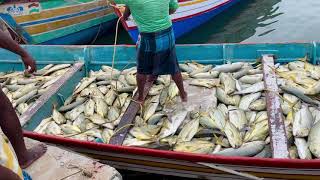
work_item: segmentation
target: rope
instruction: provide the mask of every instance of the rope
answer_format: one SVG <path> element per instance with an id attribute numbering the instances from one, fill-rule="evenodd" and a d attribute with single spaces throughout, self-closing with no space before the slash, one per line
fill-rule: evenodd
<path id="1" fill-rule="evenodd" d="M 217 166 L 213 164 L 209 163 L 198 162 L 197 164 L 199 164 L 213 169 L 225 172 L 231 174 L 247 178 L 247 179 L 256 180 L 262 180 L 265 178 L 260 178 L 256 176 L 254 176 L 250 174 L 239 172 L 232 169 L 220 166 Z"/>

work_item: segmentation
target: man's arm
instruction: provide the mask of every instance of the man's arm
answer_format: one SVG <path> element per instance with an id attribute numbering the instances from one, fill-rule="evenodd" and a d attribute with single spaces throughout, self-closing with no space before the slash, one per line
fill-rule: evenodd
<path id="1" fill-rule="evenodd" d="M 175 13 L 176 11 L 179 7 L 178 0 L 170 0 L 169 7 L 169 13 L 170 15 Z"/>
<path id="2" fill-rule="evenodd" d="M 3 48 L 8 50 L 21 56 L 22 60 L 24 63 L 26 69 L 28 70 L 28 67 L 30 67 L 29 73 L 31 73 L 35 71 L 36 69 L 35 61 L 33 59 L 20 45 L 9 37 L 1 30 L 0 31 L 0 48 Z"/>
<path id="3" fill-rule="evenodd" d="M 125 12 L 123 14 L 123 18 L 125 21 L 128 20 L 129 16 L 130 16 L 131 12 L 129 8 L 129 7 L 126 6 L 125 8 Z"/>
<path id="4" fill-rule="evenodd" d="M 21 180 L 21 178 L 16 174 L 7 168 L 0 165 L 0 180 Z"/>

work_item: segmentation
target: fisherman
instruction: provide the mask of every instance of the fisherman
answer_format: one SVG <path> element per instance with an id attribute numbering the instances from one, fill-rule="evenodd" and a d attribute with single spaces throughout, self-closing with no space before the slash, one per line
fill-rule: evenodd
<path id="1" fill-rule="evenodd" d="M 29 166 L 46 152 L 47 148 L 44 144 L 40 144 L 32 148 L 27 149 L 24 142 L 21 125 L 16 113 L 9 100 L 0 88 L 0 126 L 4 134 L 0 133 L 0 180 L 21 180 L 31 179 L 26 172 L 22 171 L 21 167 L 22 168 L 26 168 Z M 27 73 L 33 73 L 36 69 L 35 61 L 33 59 L 28 53 L 13 40 L 0 29 L 0 47 L 20 55 L 26 69 Z"/>
<path id="2" fill-rule="evenodd" d="M 175 44 L 175 40 L 170 14 L 172 14 L 178 9 L 178 4 L 177 0 L 109 0 L 118 4 L 126 4 L 126 10 L 124 14 L 124 21 L 132 13 L 133 18 L 140 32 L 140 39 L 138 43 L 137 62 L 137 73 L 138 97 L 137 101 L 141 103 L 143 102 L 143 95 L 144 87 L 147 81 L 152 80 L 150 81 L 156 80 L 157 76 L 160 75 L 170 74 L 177 86 L 179 90 L 180 97 L 183 102 L 187 102 L 187 94 L 184 89 L 183 81 L 176 55 Z"/>

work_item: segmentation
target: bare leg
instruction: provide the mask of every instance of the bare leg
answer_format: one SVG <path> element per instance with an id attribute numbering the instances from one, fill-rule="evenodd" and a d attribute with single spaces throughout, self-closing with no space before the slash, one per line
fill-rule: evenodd
<path id="1" fill-rule="evenodd" d="M 182 76 L 180 72 L 177 73 L 172 75 L 172 78 L 176 84 L 179 90 L 180 97 L 182 101 L 183 102 L 187 102 L 187 94 L 184 89 L 183 80 Z"/>
<path id="2" fill-rule="evenodd" d="M 24 141 L 21 127 L 20 122 L 9 100 L 4 93 L 0 90 L 0 110 L 1 108 L 0 115 L 0 126 L 5 135 L 7 136 L 14 149 L 19 161 L 21 168 L 25 168 L 32 164 L 35 160 L 42 156 L 46 151 L 46 146 L 42 144 L 39 145 L 27 150 Z"/>
<path id="3" fill-rule="evenodd" d="M 0 175 L 0 180 L 21 180 L 21 178 L 16 174 L 12 171 L 3 166 L 0 165 L 0 171 L 1 177 Z"/>
<path id="4" fill-rule="evenodd" d="M 157 75 L 148 75 L 147 79 L 147 83 L 148 82 L 156 81 L 158 77 Z"/>
<path id="5" fill-rule="evenodd" d="M 143 103 L 144 99 L 143 97 L 144 89 L 147 79 L 147 75 L 143 74 L 141 74 L 137 73 L 136 80 L 137 78 L 138 93 L 138 97 L 137 101 L 140 103 Z"/>

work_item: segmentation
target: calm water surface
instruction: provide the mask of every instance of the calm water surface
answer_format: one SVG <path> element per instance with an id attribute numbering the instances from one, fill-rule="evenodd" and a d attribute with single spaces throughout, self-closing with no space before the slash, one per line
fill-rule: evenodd
<path id="1" fill-rule="evenodd" d="M 304 41 L 320 41 L 320 0 L 242 0 L 242 2 L 229 9 L 196 29 L 192 32 L 177 40 L 177 43 L 191 44 L 198 43 L 226 43 L 249 42 L 281 42 Z M 125 30 L 121 29 L 118 44 L 133 44 L 129 36 Z M 95 44 L 113 44 L 114 33 L 99 39 Z"/>

